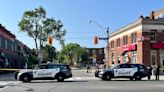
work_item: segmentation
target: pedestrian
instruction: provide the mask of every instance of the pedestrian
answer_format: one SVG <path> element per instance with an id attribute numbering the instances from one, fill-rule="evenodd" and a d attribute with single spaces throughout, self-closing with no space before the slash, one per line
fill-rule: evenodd
<path id="1" fill-rule="evenodd" d="M 152 68 L 149 64 L 147 68 L 148 72 L 148 80 L 152 79 L 151 78 L 152 72 Z"/>
<path id="2" fill-rule="evenodd" d="M 90 66 L 88 64 L 87 68 L 87 72 L 88 74 L 90 70 Z"/>
<path id="3" fill-rule="evenodd" d="M 158 66 L 160 65 L 156 66 L 156 70 L 155 77 L 156 75 L 156 80 L 159 80 L 159 78 L 160 66 Z"/>

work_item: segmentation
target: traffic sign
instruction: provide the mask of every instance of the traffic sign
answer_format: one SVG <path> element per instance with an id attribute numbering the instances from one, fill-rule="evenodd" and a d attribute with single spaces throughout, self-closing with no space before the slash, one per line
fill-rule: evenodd
<path id="1" fill-rule="evenodd" d="M 108 38 L 99 37 L 99 40 L 108 40 Z"/>

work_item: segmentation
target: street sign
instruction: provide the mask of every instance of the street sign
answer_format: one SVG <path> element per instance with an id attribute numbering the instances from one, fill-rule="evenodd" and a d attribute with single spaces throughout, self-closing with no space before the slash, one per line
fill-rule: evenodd
<path id="1" fill-rule="evenodd" d="M 99 40 L 108 40 L 108 38 L 99 37 Z"/>

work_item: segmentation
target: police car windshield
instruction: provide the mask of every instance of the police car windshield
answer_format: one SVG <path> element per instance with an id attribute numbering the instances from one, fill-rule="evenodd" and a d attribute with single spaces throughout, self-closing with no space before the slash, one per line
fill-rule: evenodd
<path id="1" fill-rule="evenodd" d="M 113 69 L 119 65 L 117 64 L 113 65 L 109 68 Z"/>

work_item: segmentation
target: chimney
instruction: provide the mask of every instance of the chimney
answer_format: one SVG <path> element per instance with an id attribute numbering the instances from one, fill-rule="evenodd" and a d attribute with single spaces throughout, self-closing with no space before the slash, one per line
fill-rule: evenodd
<path id="1" fill-rule="evenodd" d="M 155 19 L 155 12 L 153 10 L 150 15 L 150 19 L 154 19 L 153 20 Z"/>

